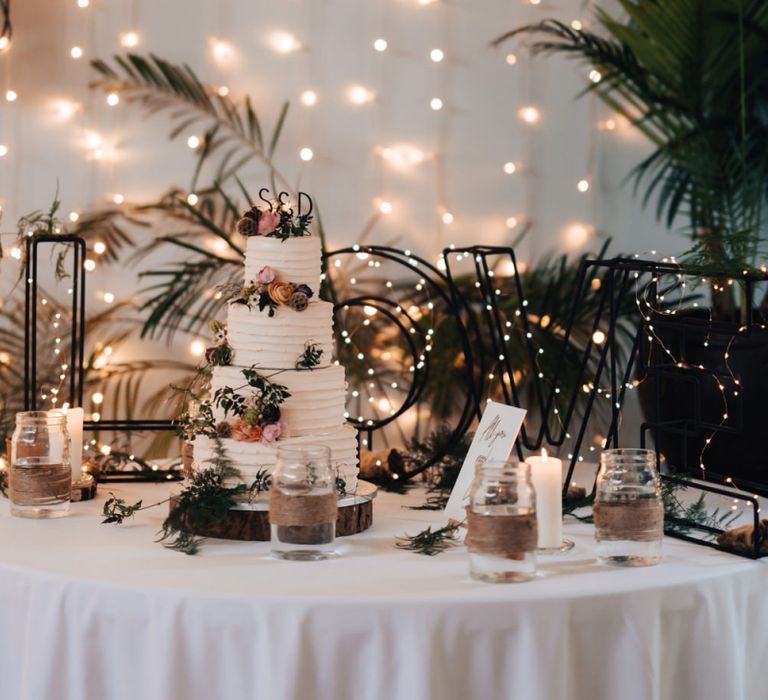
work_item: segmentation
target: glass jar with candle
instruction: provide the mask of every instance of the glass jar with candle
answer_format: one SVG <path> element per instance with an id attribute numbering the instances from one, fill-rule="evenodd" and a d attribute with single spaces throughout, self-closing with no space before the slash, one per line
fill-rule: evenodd
<path id="1" fill-rule="evenodd" d="M 338 502 L 335 476 L 330 465 L 330 450 L 327 446 L 307 444 L 292 446 L 277 446 L 277 466 L 273 474 L 269 492 L 269 516 L 271 528 L 271 549 L 274 556 L 283 559 L 308 561 L 324 559 L 334 555 L 334 544 Z"/>
<path id="2" fill-rule="evenodd" d="M 660 476 L 656 468 L 656 457 L 653 450 L 621 448 L 606 450 L 602 453 L 596 488 L 596 496 L 593 509 L 598 560 L 603 563 L 622 566 L 645 566 L 657 564 L 661 559 L 664 515 Z"/>
<path id="3" fill-rule="evenodd" d="M 16 516 L 34 518 L 53 518 L 67 515 L 71 496 L 71 484 L 70 444 L 66 417 L 61 411 L 32 411 L 17 413 L 15 430 L 12 438 L 9 475 L 9 499 L 11 503 L 11 513 Z"/>
<path id="4" fill-rule="evenodd" d="M 467 543 L 469 554 L 471 575 L 474 579 L 490 582 L 521 582 L 531 580 L 536 572 L 537 523 L 536 518 L 536 498 L 529 464 L 511 461 L 489 461 L 477 465 L 467 510 Z"/>

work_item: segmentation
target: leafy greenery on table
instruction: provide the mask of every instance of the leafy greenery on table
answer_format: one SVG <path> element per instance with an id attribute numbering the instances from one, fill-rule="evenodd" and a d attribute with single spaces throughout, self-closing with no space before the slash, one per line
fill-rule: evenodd
<path id="1" fill-rule="evenodd" d="M 664 506 L 664 523 L 665 533 L 689 534 L 691 530 L 704 529 L 727 530 L 740 516 L 740 512 L 717 508 L 709 511 L 706 501 L 706 494 L 702 491 L 694 501 L 687 503 L 680 498 L 680 494 L 684 493 L 688 490 L 687 486 L 668 481 L 662 481 L 662 494 Z"/>
<path id="2" fill-rule="evenodd" d="M 434 556 L 460 544 L 456 536 L 460 525 L 455 523 L 449 523 L 449 524 L 433 531 L 431 526 L 422 531 L 416 535 L 410 536 L 406 535 L 396 539 L 396 547 L 427 556 Z"/>
<path id="3" fill-rule="evenodd" d="M 204 537 L 199 534 L 208 531 L 225 519 L 231 509 L 244 497 L 252 498 L 270 489 L 271 478 L 266 470 L 260 470 L 250 484 L 240 481 L 240 472 L 232 464 L 220 440 L 215 439 L 214 455 L 209 466 L 194 471 L 179 494 L 147 506 L 140 500 L 132 504 L 111 494 L 103 506 L 104 524 L 120 524 L 137 513 L 171 501 L 170 512 L 163 522 L 158 541 L 168 548 L 190 555 L 197 554 Z"/>

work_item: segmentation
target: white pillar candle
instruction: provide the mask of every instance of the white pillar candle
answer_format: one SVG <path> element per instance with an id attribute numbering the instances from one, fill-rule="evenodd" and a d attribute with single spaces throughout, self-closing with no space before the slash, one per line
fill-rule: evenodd
<path id="1" fill-rule="evenodd" d="M 72 481 L 74 482 L 80 479 L 82 475 L 81 471 L 83 447 L 83 433 L 84 411 L 82 407 L 66 408 L 65 412 L 67 419 L 67 425 L 70 441 L 70 451 L 72 475 Z"/>
<path id="2" fill-rule="evenodd" d="M 531 466 L 531 475 L 536 494 L 536 510 L 538 526 L 538 545 L 539 549 L 559 548 L 563 545 L 562 522 L 562 461 L 547 454 L 543 448 L 541 456 L 529 456 L 526 461 Z"/>

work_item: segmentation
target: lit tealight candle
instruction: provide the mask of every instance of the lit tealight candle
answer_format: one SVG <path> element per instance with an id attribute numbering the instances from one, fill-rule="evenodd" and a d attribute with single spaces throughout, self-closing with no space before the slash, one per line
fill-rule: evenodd
<path id="1" fill-rule="evenodd" d="M 536 494 L 536 509 L 538 525 L 538 549 L 549 549 L 560 548 L 563 544 L 562 521 L 562 461 L 547 454 L 546 450 L 542 449 L 541 456 L 531 456 L 525 460 L 531 466 L 531 475 Z"/>

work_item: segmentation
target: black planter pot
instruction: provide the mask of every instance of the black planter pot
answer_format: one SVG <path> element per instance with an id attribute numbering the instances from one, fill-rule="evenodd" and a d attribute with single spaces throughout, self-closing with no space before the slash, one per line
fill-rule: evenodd
<path id="1" fill-rule="evenodd" d="M 698 477 L 702 476 L 702 462 L 708 479 L 726 482 L 729 478 L 742 487 L 764 491 L 768 488 L 768 330 L 755 326 L 747 333 L 738 333 L 739 325 L 734 323 L 731 331 L 714 333 L 708 331 L 706 310 L 685 317 L 654 322 L 654 333 L 684 367 L 676 367 L 671 358 L 654 343 L 652 356 L 645 333 L 641 347 L 638 369 L 640 403 L 647 422 L 665 424 L 655 433 L 659 449 L 673 469 Z M 646 368 L 646 362 L 657 370 Z"/>

